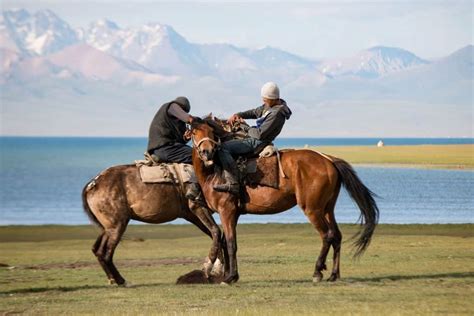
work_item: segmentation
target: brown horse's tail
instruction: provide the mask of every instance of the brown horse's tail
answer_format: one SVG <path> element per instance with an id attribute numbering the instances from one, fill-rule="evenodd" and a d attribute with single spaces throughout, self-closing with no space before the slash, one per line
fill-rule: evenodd
<path id="1" fill-rule="evenodd" d="M 360 256 L 366 249 L 370 243 L 373 233 L 378 222 L 379 214 L 379 210 L 374 198 L 375 194 L 363 184 L 350 164 L 343 160 L 338 158 L 333 158 L 333 163 L 341 178 L 343 186 L 345 187 L 353 201 L 357 204 L 361 212 L 359 220 L 363 228 L 353 237 L 354 241 L 354 245 L 356 249 L 354 257 Z"/>
<path id="2" fill-rule="evenodd" d="M 95 186 L 95 182 L 96 178 L 86 184 L 82 191 L 82 196 L 83 208 L 90 220 L 98 226 L 102 228 L 103 228 L 103 225 L 101 224 L 93 213 L 87 201 L 87 192 Z"/>

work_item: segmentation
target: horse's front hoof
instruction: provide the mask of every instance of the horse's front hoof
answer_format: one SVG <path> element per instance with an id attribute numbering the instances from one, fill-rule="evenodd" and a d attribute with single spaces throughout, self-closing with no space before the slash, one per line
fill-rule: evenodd
<path id="1" fill-rule="evenodd" d="M 210 278 L 213 267 L 213 264 L 209 258 L 210 257 L 207 257 L 204 264 L 203 265 L 203 269 L 202 269 L 205 276 L 208 280 Z"/>
<path id="2" fill-rule="evenodd" d="M 214 264 L 210 273 L 210 275 L 216 277 L 220 277 L 224 275 L 224 266 L 221 262 L 219 258 L 217 258 Z"/>
<path id="3" fill-rule="evenodd" d="M 229 285 L 233 283 L 235 283 L 239 280 L 239 276 L 237 273 L 236 275 L 232 275 L 227 277 L 223 280 L 223 282 Z"/>

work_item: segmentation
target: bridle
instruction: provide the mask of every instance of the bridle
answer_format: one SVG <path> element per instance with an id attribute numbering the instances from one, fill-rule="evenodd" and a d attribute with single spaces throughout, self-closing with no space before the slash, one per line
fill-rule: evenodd
<path id="1" fill-rule="evenodd" d="M 193 134 L 191 137 L 193 145 L 196 149 L 199 157 L 202 161 L 206 161 L 203 158 L 203 154 L 200 148 L 201 145 L 206 141 L 207 141 L 217 146 L 218 148 L 221 144 L 221 142 L 219 138 L 217 142 L 213 139 L 208 137 L 205 137 L 200 140 L 196 143 L 194 136 Z"/>

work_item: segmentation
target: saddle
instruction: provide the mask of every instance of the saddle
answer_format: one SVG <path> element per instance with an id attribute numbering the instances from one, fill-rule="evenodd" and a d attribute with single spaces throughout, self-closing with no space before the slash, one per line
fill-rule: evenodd
<path id="1" fill-rule="evenodd" d="M 172 183 L 177 184 L 192 183 L 196 183 L 197 181 L 192 165 L 181 163 L 166 163 L 158 161 L 145 152 L 145 160 L 135 160 L 135 164 L 139 170 L 140 176 L 143 183 Z"/>
<path id="2" fill-rule="evenodd" d="M 277 189 L 279 188 L 279 169 L 277 156 L 274 155 L 269 157 L 259 157 L 253 158 L 239 157 L 236 161 L 237 165 L 240 175 L 239 177 L 241 182 L 244 186 L 248 186 L 254 188 L 258 186 L 258 185 L 271 187 Z"/>

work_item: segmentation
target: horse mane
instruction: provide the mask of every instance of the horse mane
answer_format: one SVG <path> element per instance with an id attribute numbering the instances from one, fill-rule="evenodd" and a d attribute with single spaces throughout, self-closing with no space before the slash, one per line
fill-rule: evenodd
<path id="1" fill-rule="evenodd" d="M 225 120 L 218 119 L 211 116 L 208 116 L 203 119 L 204 122 L 212 128 L 214 133 L 216 137 L 220 138 L 222 140 L 233 138 L 233 133 L 231 132 L 226 131 L 222 125 L 227 124 Z"/>
<path id="2" fill-rule="evenodd" d="M 212 114 L 208 114 L 208 115 L 202 118 L 197 118 L 192 122 L 191 127 L 199 129 L 199 125 L 205 124 L 211 128 L 216 138 L 218 138 L 224 142 L 229 140 L 242 138 L 242 135 L 239 135 L 239 131 L 235 131 L 233 127 L 228 123 L 226 119 L 220 119 L 216 117 L 212 116 Z"/>

